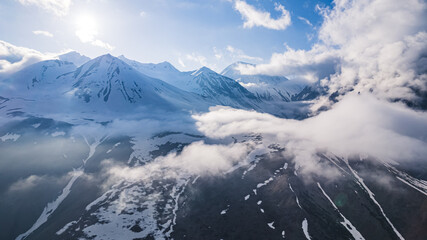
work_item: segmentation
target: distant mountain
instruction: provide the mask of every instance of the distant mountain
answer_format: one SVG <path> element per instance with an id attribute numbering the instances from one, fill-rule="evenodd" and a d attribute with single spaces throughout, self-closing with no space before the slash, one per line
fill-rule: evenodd
<path id="1" fill-rule="evenodd" d="M 30 98 L 35 97 L 39 98 L 47 95 L 51 95 L 66 90 L 69 85 L 69 82 L 60 77 L 73 72 L 76 70 L 76 66 L 72 63 L 58 60 L 46 60 L 31 65 L 15 73 L 3 80 L 0 84 L 1 95 L 5 97 L 21 97 Z"/>
<path id="2" fill-rule="evenodd" d="M 292 97 L 300 92 L 305 86 L 306 84 L 288 80 L 285 76 L 271 76 L 258 74 L 256 75 L 249 75 L 241 74 L 237 67 L 240 65 L 253 65 L 253 64 L 241 62 L 236 62 L 224 69 L 221 73 L 223 75 L 236 80 L 243 86 L 253 93 L 258 97 L 266 101 L 285 101 L 287 102 L 292 101 Z"/>
<path id="3" fill-rule="evenodd" d="M 114 112 L 135 111 L 135 114 L 145 114 L 165 110 L 169 111 L 190 110 L 207 110 L 209 106 L 215 105 L 196 94 L 187 92 L 158 79 L 154 79 L 139 72 L 119 59 L 107 54 L 89 61 L 78 68 L 73 63 L 57 60 L 42 61 L 27 67 L 1 82 L 0 87 L 0 96 L 9 100 L 5 104 L 10 109 L 17 109 L 34 114 L 63 111 L 65 105 L 67 111 L 84 112 L 101 112 L 106 110 Z"/>
<path id="4" fill-rule="evenodd" d="M 240 107 L 256 109 L 258 108 L 259 100 L 256 96 L 232 79 L 217 73 L 207 67 L 203 67 L 195 71 L 181 72 L 168 62 L 164 62 L 157 64 L 147 64 L 128 59 L 123 56 L 118 57 L 142 73 L 151 77 L 158 78 L 176 87 L 186 91 L 198 94 L 215 105 L 225 105 L 235 107 Z"/>
<path id="5" fill-rule="evenodd" d="M 77 68 L 74 64 L 68 61 L 56 60 L 43 61 L 29 66 L 0 82 L 0 97 L 16 99 L 7 103 L 10 108 L 17 108 L 34 113 L 61 111 L 61 104 L 66 104 L 69 110 L 84 112 L 101 112 L 105 110 L 120 112 L 134 110 L 138 112 L 153 112 L 153 110 L 186 110 L 205 111 L 210 106 L 222 105 L 236 108 L 253 109 L 262 112 L 266 112 L 283 117 L 298 115 L 301 107 L 286 105 L 287 97 L 291 96 L 288 89 L 287 95 L 282 97 L 267 97 L 268 91 L 281 95 L 281 91 L 266 89 L 264 95 L 258 92 L 252 93 L 235 80 L 217 73 L 206 66 L 194 71 L 181 72 L 167 62 L 156 64 L 146 64 L 127 59 L 122 56 L 117 58 L 107 54 L 89 61 Z M 282 81 L 288 81 L 284 78 L 264 76 L 270 81 L 272 86 L 280 85 Z M 77 53 L 71 53 L 66 56 L 82 56 Z M 53 100 L 58 104 L 48 107 Z M 271 105 L 271 101 L 279 99 L 275 103 Z M 41 104 L 42 99 L 45 103 Z"/>
<path id="6" fill-rule="evenodd" d="M 134 68 L 140 72 L 146 75 L 151 77 L 160 79 L 164 81 L 166 80 L 164 79 L 171 79 L 182 73 L 179 70 L 174 67 L 171 63 L 167 62 L 167 61 L 155 64 L 156 63 L 141 63 L 137 61 L 129 59 L 122 55 L 118 57 L 118 58 Z"/>
<path id="7" fill-rule="evenodd" d="M 302 89 L 302 91 L 297 94 L 293 95 L 292 98 L 293 101 L 299 101 L 312 100 L 318 97 L 323 94 L 327 94 L 319 88 L 313 85 L 311 86 L 307 86 Z"/>
<path id="8" fill-rule="evenodd" d="M 58 56 L 58 59 L 62 61 L 65 61 L 70 62 L 77 66 L 78 67 L 91 60 L 89 57 L 82 55 L 79 53 L 75 51 L 71 51 L 71 52 L 66 53 Z"/>

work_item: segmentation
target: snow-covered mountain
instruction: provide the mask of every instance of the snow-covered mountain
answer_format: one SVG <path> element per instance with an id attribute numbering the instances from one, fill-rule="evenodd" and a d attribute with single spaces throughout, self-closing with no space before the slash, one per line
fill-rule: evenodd
<path id="1" fill-rule="evenodd" d="M 256 96 L 232 79 L 217 73 L 207 67 L 203 67 L 194 71 L 182 72 L 178 70 L 171 64 L 167 62 L 163 62 L 158 64 L 146 64 L 125 58 L 124 56 L 118 57 L 142 73 L 149 76 L 160 79 L 176 87 L 186 91 L 198 94 L 214 104 L 248 108 L 259 109 L 258 105 L 260 102 Z"/>
<path id="2" fill-rule="evenodd" d="M 71 51 L 66 53 L 65 53 L 58 56 L 58 59 L 62 61 L 70 62 L 77 66 L 78 67 L 91 60 L 90 58 L 75 51 Z"/>
<path id="3" fill-rule="evenodd" d="M 3 97 L 39 98 L 44 96 L 57 95 L 66 90 L 67 90 L 70 82 L 63 77 L 70 74 L 76 70 L 76 66 L 72 63 L 59 60 L 46 60 L 31 65 L 11 75 L 0 82 L 0 90 Z"/>
<path id="4" fill-rule="evenodd" d="M 118 58 L 134 68 L 140 72 L 146 75 L 151 77 L 160 79 L 164 81 L 169 80 L 169 84 L 175 85 L 176 78 L 179 77 L 180 74 L 185 75 L 175 68 L 171 63 L 167 62 L 167 61 L 155 64 L 156 63 L 143 63 L 133 60 L 129 59 L 122 55 L 121 54 Z"/>
<path id="5" fill-rule="evenodd" d="M 119 59 L 107 54 L 89 61 L 78 68 L 73 63 L 56 60 L 43 61 L 32 65 L 16 73 L 3 81 L 0 86 L 0 96 L 12 100 L 7 103 L 9 109 L 19 109 L 34 114 L 38 113 L 59 111 L 61 105 L 67 106 L 67 111 L 79 112 L 93 112 L 114 111 L 118 112 L 131 111 L 142 114 L 157 111 L 179 111 L 184 109 L 198 111 L 205 110 L 214 103 L 205 101 L 202 97 L 196 94 L 184 91 L 158 79 L 154 79 L 139 72 Z M 53 106 L 49 106 L 52 101 L 58 103 Z"/>
<path id="6" fill-rule="evenodd" d="M 254 65 L 248 63 L 240 62 L 236 62 L 225 68 L 221 73 L 223 75 L 236 80 L 243 86 L 253 93 L 258 97 L 266 101 L 292 101 L 292 97 L 302 91 L 306 84 L 298 82 L 288 80 L 286 77 L 282 76 L 254 75 L 249 75 L 241 74 L 237 67 L 240 65 Z"/>
<path id="7" fill-rule="evenodd" d="M 120 108 L 132 106 L 132 104 L 148 106 L 169 109 L 173 106 L 185 106 L 190 107 L 193 101 L 196 96 L 183 91 L 160 80 L 149 77 L 137 71 L 133 68 L 119 59 L 108 54 L 94 59 L 79 67 L 74 73 L 71 80 L 73 82 L 72 89 L 68 92 L 88 103 L 107 103 L 111 106 Z"/>

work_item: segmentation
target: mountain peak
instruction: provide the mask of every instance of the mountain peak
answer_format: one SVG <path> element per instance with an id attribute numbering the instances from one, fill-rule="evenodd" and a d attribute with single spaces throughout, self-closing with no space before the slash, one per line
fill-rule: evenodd
<path id="1" fill-rule="evenodd" d="M 111 59 L 116 58 L 109 53 L 102 55 L 97 58 L 107 58 Z"/>
<path id="2" fill-rule="evenodd" d="M 205 74 L 219 74 L 209 68 L 205 66 L 202 67 L 194 71 L 192 74 L 193 75 L 198 76 L 196 75 Z"/>
<path id="3" fill-rule="evenodd" d="M 175 71 L 178 71 L 171 63 L 167 61 L 162 61 L 164 62 L 161 62 L 157 64 L 156 65 L 160 68 L 167 69 Z"/>
<path id="4" fill-rule="evenodd" d="M 87 62 L 91 60 L 90 58 L 79 53 L 75 51 L 71 51 L 57 56 L 61 61 L 65 61 L 70 62 L 77 66 L 77 67 L 82 65 Z"/>
<path id="5" fill-rule="evenodd" d="M 109 65 L 114 63 L 122 65 L 128 65 L 125 62 L 117 57 L 110 55 L 112 54 L 107 53 L 107 54 L 102 55 L 96 58 L 89 62 L 96 62 L 105 64 Z"/>

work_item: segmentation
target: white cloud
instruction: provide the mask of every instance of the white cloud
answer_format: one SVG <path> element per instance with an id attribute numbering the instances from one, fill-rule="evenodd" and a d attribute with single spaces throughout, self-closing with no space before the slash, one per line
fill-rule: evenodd
<path id="1" fill-rule="evenodd" d="M 206 144 L 202 141 L 195 142 L 184 148 L 180 154 L 173 153 L 164 157 L 160 157 L 157 161 L 163 161 L 162 165 L 169 168 L 171 167 L 185 171 L 193 175 L 206 174 L 210 175 L 219 173 L 230 169 L 233 165 L 242 160 L 245 159 L 248 149 L 248 145 L 239 143 L 227 145 L 216 145 Z"/>
<path id="2" fill-rule="evenodd" d="M 337 91 L 343 93 L 352 90 L 363 92 L 372 92 L 384 98 L 416 100 L 413 89 L 426 91 L 427 73 L 426 68 L 421 66 L 427 52 L 427 21 L 420 21 L 427 15 L 427 5 L 424 1 L 416 0 L 401 1 L 397 0 L 337 0 L 333 8 L 318 9 L 324 20 L 318 34 L 320 42 L 312 46 L 311 50 L 296 50 L 289 48 L 283 53 L 274 53 L 268 64 L 261 64 L 255 67 L 240 68 L 246 74 L 256 74 L 260 73 L 269 75 L 282 74 L 291 79 L 298 79 L 302 78 L 314 82 L 320 81 L 331 93 Z"/>
<path id="3" fill-rule="evenodd" d="M 104 169 L 110 177 L 109 181 L 117 182 L 117 179 L 124 179 L 128 181 L 143 181 L 147 179 L 163 178 L 187 178 L 196 175 L 217 175 L 225 172 L 241 161 L 245 160 L 248 153 L 254 147 L 250 144 L 236 143 L 225 145 L 207 144 L 202 141 L 192 143 L 184 148 L 181 153 L 171 153 L 163 157 L 159 157 L 148 163 L 142 166 L 130 167 L 116 164 L 110 161 L 104 162 Z"/>
<path id="4" fill-rule="evenodd" d="M 70 7 L 72 3 L 72 0 L 18 0 L 22 5 L 27 6 L 33 5 L 55 14 L 59 16 L 63 16 L 67 15 Z"/>
<path id="5" fill-rule="evenodd" d="M 53 37 L 53 34 L 47 31 L 37 30 L 36 30 L 32 32 L 36 35 L 42 35 L 48 37 Z"/>
<path id="6" fill-rule="evenodd" d="M 297 50 L 287 47 L 287 51 L 283 53 L 274 53 L 271 58 L 269 63 L 265 64 L 259 64 L 255 66 L 249 65 L 241 65 L 236 68 L 242 72 L 242 73 L 251 75 L 252 74 L 283 75 L 284 75 L 293 80 L 305 80 L 311 82 L 315 82 L 336 72 L 336 65 L 340 60 L 338 55 L 337 57 L 337 50 L 329 48 L 323 45 L 316 44 L 309 50 Z"/>
<path id="7" fill-rule="evenodd" d="M 263 59 L 259 57 L 255 57 L 251 56 L 245 54 L 243 50 L 239 49 L 236 48 L 229 45 L 225 48 L 232 59 L 244 60 L 257 61 L 262 61 Z"/>
<path id="8" fill-rule="evenodd" d="M 110 44 L 98 39 L 97 40 L 98 32 L 98 26 L 96 21 L 92 16 L 86 15 L 88 16 L 82 16 L 78 18 L 76 29 L 77 27 L 77 29 L 75 33 L 78 38 L 79 38 L 81 42 L 85 43 L 89 43 L 95 46 L 104 48 L 110 51 L 114 49 L 114 46 L 110 45 Z"/>
<path id="9" fill-rule="evenodd" d="M 311 22 L 307 19 L 303 17 L 299 16 L 298 15 L 298 19 L 302 21 L 308 25 L 311 26 L 313 26 Z"/>
<path id="10" fill-rule="evenodd" d="M 244 21 L 244 28 L 251 28 L 257 26 L 265 27 L 265 28 L 277 30 L 283 30 L 287 28 L 291 24 L 291 20 L 290 13 L 280 4 L 275 3 L 275 10 L 281 12 L 281 16 L 279 18 L 275 19 L 272 18 L 270 13 L 256 9 L 254 6 L 250 5 L 244 1 L 236 0 L 234 6 L 235 9 L 241 14 Z"/>
<path id="11" fill-rule="evenodd" d="M 32 188 L 40 184 L 43 180 L 44 176 L 30 175 L 30 176 L 24 179 L 21 179 L 11 184 L 9 188 L 9 191 L 24 191 Z"/>
<path id="12" fill-rule="evenodd" d="M 144 11 L 142 11 L 138 14 L 142 17 L 146 16 L 146 12 Z"/>
<path id="13" fill-rule="evenodd" d="M 48 54 L 44 54 L 35 50 L 27 48 L 15 46 L 9 43 L 0 40 L 0 74 L 9 74 L 17 71 L 27 66 L 40 61 L 50 59 L 54 56 Z"/>
<path id="14" fill-rule="evenodd" d="M 390 163 L 399 163 L 413 161 L 424 161 L 427 151 L 427 113 L 413 111 L 400 104 L 380 100 L 370 95 L 349 94 L 330 110 L 322 113 L 317 116 L 300 121 L 295 120 L 278 118 L 268 114 L 259 113 L 252 111 L 239 110 L 226 107 L 213 107 L 209 113 L 193 116 L 200 131 L 207 136 L 213 138 L 223 138 L 243 134 L 258 133 L 262 134 L 265 148 L 272 143 L 278 143 L 287 149 L 288 154 L 292 154 L 297 165 L 301 166 L 303 172 L 320 174 L 324 171 L 329 171 L 327 175 L 333 176 L 334 172 L 327 169 L 319 164 L 316 154 L 320 151 L 328 151 L 339 156 L 346 157 L 355 154 L 368 155 Z"/>
<path id="15" fill-rule="evenodd" d="M 186 55 L 186 59 L 197 63 L 202 66 L 206 66 L 208 65 L 207 62 L 207 58 L 205 56 L 197 54 L 198 53 L 191 53 L 193 54 L 188 54 Z"/>
<path id="16" fill-rule="evenodd" d="M 47 52 L 43 53 L 36 50 L 23 47 L 16 46 L 4 41 L 0 40 L 0 77 L 6 76 L 13 73 L 18 71 L 32 64 L 42 61 L 52 59 L 57 59 L 59 55 L 72 51 L 69 49 L 65 49 L 59 52 L 55 53 L 51 53 Z"/>

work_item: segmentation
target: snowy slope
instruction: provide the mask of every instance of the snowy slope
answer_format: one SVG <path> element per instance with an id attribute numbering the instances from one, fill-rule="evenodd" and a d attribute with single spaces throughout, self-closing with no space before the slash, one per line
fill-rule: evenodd
<path id="1" fill-rule="evenodd" d="M 0 83 L 0 95 L 4 97 L 10 97 L 37 98 L 58 93 L 67 88 L 68 83 L 63 77 L 75 71 L 76 67 L 73 63 L 56 60 L 48 60 L 33 64 L 11 75 Z"/>
<path id="2" fill-rule="evenodd" d="M 292 96 L 296 95 L 304 88 L 305 84 L 288 80 L 288 79 L 282 76 L 255 75 L 247 75 L 241 74 L 239 70 L 236 69 L 237 66 L 242 65 L 252 65 L 252 64 L 241 62 L 237 62 L 232 64 L 223 70 L 221 74 L 236 80 L 243 86 L 260 98 L 267 101 L 275 101 L 279 100 L 288 102 L 292 100 Z"/>
<path id="3" fill-rule="evenodd" d="M 206 67 L 202 67 L 202 68 L 190 73 L 188 78 L 186 82 L 182 85 L 185 90 L 196 93 L 206 98 L 212 99 L 219 104 L 234 106 L 238 107 L 239 106 L 257 109 L 257 104 L 261 103 L 256 97 L 256 96 L 243 87 L 238 83 L 232 79 L 221 75 L 217 73 Z"/>
<path id="4" fill-rule="evenodd" d="M 87 103 L 106 105 L 113 109 L 122 110 L 135 107 L 135 105 L 155 108 L 169 110 L 176 108 L 195 109 L 206 109 L 208 105 L 200 101 L 200 97 L 196 95 L 181 90 L 169 84 L 158 79 L 154 79 L 139 72 L 124 62 L 117 58 L 107 54 L 94 59 L 79 67 L 74 73 L 72 77 L 73 87 L 68 93 L 77 97 Z"/>
<path id="5" fill-rule="evenodd" d="M 169 83 L 176 86 L 176 83 L 178 83 L 181 76 L 185 78 L 185 74 L 181 72 L 168 62 L 162 62 L 157 64 L 153 63 L 141 63 L 137 61 L 129 59 L 122 55 L 118 57 L 118 58 L 134 68 L 140 72 L 146 75 L 151 77 L 160 79 Z"/>

